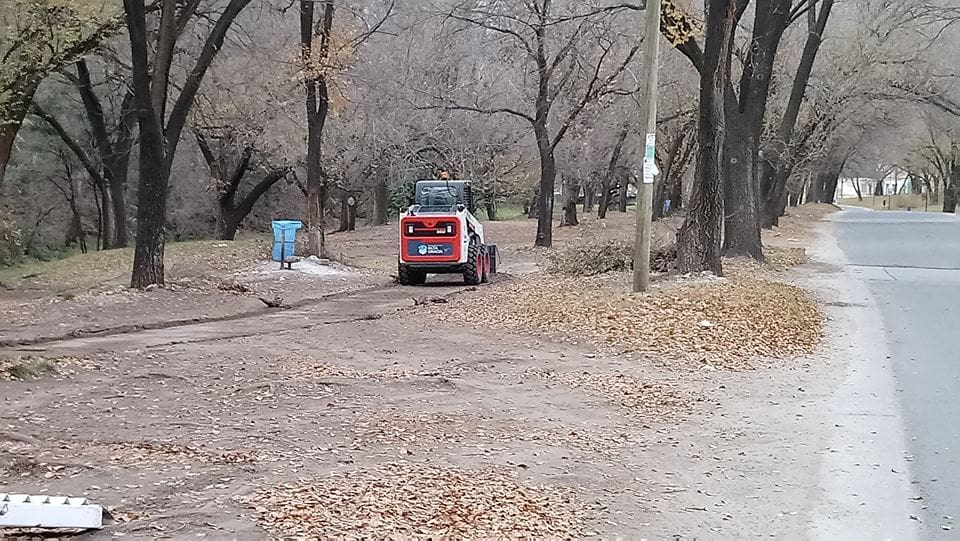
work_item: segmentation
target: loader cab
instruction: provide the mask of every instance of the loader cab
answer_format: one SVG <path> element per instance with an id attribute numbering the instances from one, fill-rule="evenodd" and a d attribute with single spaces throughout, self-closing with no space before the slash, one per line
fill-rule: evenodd
<path id="1" fill-rule="evenodd" d="M 462 180 L 422 180 L 416 182 L 414 204 L 420 207 L 420 212 L 439 211 L 448 211 L 452 208 L 462 205 L 467 211 L 474 213 L 474 205 L 470 182 Z"/>

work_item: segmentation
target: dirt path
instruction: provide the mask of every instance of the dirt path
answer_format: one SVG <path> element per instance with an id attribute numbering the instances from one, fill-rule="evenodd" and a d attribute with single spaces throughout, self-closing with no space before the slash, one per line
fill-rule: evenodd
<path id="1" fill-rule="evenodd" d="M 120 532 L 132 539 L 196 537 L 262 539 L 265 534 L 238 497 L 301 479 L 320 479 L 332 472 L 370 469 L 387 464 L 439 464 L 463 470 L 510 470 L 523 484 L 573 487 L 590 520 L 583 532 L 605 538 L 734 537 L 789 534 L 804 527 L 809 487 L 805 474 L 813 466 L 819 423 L 811 405 L 822 397 L 815 382 L 823 373 L 804 361 L 756 373 L 666 373 L 622 358 L 604 357 L 589 349 L 506 335 L 478 334 L 428 318 L 414 308 L 410 289 L 397 287 L 347 295 L 299 309 L 243 319 L 49 343 L 46 354 L 92 355 L 93 364 L 67 379 L 7 383 L 0 423 L 0 448 L 7 466 L 0 476 L 8 490 L 81 494 L 110 506 L 124 522 L 89 537 L 106 539 Z M 620 388 L 596 388 L 594 376 L 617 372 L 626 384 Z M 455 292 L 463 287 L 441 286 L 412 291 L 432 298 Z"/>
<path id="2" fill-rule="evenodd" d="M 61 374 L 30 381 L 0 381 L 0 487 L 15 492 L 83 495 L 110 508 L 118 522 L 84 538 L 167 539 L 263 539 L 269 536 L 261 509 L 276 513 L 277 486 L 306 483 L 332 493 L 331 476 L 397 471 L 403 484 L 430 467 L 479 479 L 502 472 L 521 486 L 518 493 L 531 494 L 540 486 L 568 490 L 585 522 L 575 529 L 573 537 L 637 539 L 802 538 L 815 522 L 814 507 L 822 497 L 815 482 L 830 433 L 824 404 L 838 384 L 835 374 L 851 355 L 840 336 L 832 336 L 819 352 L 804 359 L 760 363 L 755 371 L 670 370 L 650 359 L 609 356 L 573 339 L 562 343 L 485 328 L 467 329 L 422 306 L 437 303 L 485 302 L 483 295 L 460 295 L 462 284 L 440 284 L 424 288 L 378 287 L 352 290 L 292 309 L 58 340 L 2 352 L 67 357 Z M 831 270 L 812 265 L 794 274 L 792 279 L 830 295 Z M 487 501 L 480 493 L 470 495 L 488 509 L 508 508 L 503 494 Z M 354 496 L 330 506 L 359 517 Z M 535 269 L 531 257 L 515 256 L 515 272 Z M 404 502 L 387 505 L 401 514 Z"/>

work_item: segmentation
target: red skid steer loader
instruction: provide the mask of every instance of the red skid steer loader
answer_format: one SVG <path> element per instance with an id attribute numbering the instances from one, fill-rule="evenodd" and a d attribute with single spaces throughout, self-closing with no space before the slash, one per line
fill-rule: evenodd
<path id="1" fill-rule="evenodd" d="M 487 282 L 490 275 L 497 270 L 497 254 L 496 245 L 488 244 L 481 224 L 473 215 L 473 201 L 470 182 L 462 180 L 423 180 L 416 182 L 415 202 L 400 218 L 400 242 L 398 262 L 398 276 L 401 285 L 420 285 L 425 283 L 428 274 L 463 274 L 465 284 L 474 285 Z"/>

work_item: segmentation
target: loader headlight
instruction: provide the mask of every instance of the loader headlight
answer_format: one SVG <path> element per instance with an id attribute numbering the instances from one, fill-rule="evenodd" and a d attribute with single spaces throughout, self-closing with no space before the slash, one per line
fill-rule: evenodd
<path id="1" fill-rule="evenodd" d="M 406 228 L 406 232 L 408 236 L 412 236 L 414 233 L 414 227 L 412 224 L 408 224 Z"/>
<path id="2" fill-rule="evenodd" d="M 448 235 L 452 235 L 453 234 L 453 230 L 454 228 L 452 224 L 447 224 L 446 227 L 446 232 Z"/>

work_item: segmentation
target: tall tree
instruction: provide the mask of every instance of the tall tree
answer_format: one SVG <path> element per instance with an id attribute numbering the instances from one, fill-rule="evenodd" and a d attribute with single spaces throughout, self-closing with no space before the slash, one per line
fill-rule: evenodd
<path id="1" fill-rule="evenodd" d="M 76 65 L 77 76 L 75 80 L 84 108 L 84 112 L 94 139 L 94 146 L 98 153 L 106 185 L 103 189 L 109 196 L 103 196 L 104 230 L 104 249 L 127 247 L 128 239 L 128 220 L 126 206 L 126 194 L 130 154 L 135 142 L 135 128 L 136 120 L 132 92 L 125 89 L 112 139 L 108 128 L 103 106 L 95 91 L 86 61 L 81 59 Z"/>
<path id="2" fill-rule="evenodd" d="M 785 29 L 818 0 L 756 0 L 754 10 L 754 21 L 739 80 L 735 83 L 730 75 L 724 85 L 722 96 L 728 135 L 725 139 L 724 159 L 721 170 L 725 213 L 723 252 L 728 255 L 743 255 L 759 259 L 763 258 L 760 234 L 758 169 L 758 161 L 761 139 L 776 57 Z M 687 56 L 703 77 L 700 48 L 693 39 L 683 41 L 674 40 L 679 51 Z M 670 2 L 665 9 L 662 30 L 671 38 L 669 30 L 683 21 L 688 16 Z M 733 0 L 734 24 L 738 25 L 750 4 L 750 0 Z"/>
<path id="3" fill-rule="evenodd" d="M 789 100 L 779 126 L 775 140 L 781 152 L 772 152 L 772 156 L 762 163 L 762 176 L 761 187 L 763 208 L 762 223 L 763 227 L 771 227 L 776 224 L 786 197 L 786 185 L 790 175 L 788 161 L 784 159 L 776 160 L 773 155 L 784 154 L 791 143 L 803 100 L 820 47 L 825 29 L 833 7 L 834 0 L 821 0 L 818 12 L 816 4 L 810 6 L 807 13 L 808 32 L 806 41 L 793 83 Z"/>
<path id="4" fill-rule="evenodd" d="M 697 172 L 688 215 L 678 233 L 678 267 L 683 273 L 707 270 L 722 276 L 721 245 L 721 234 L 723 219 L 723 185 L 722 176 L 726 131 L 724 98 L 730 76 L 733 39 L 738 16 L 736 3 L 732 0 L 708 0 L 706 7 L 705 37 L 702 55 L 697 52 L 701 78 L 700 87 L 700 105 L 698 121 L 698 135 Z"/>
<path id="5" fill-rule="evenodd" d="M 535 74 L 532 80 L 532 112 L 511 105 L 491 106 L 484 103 L 492 100 L 487 95 L 475 103 L 467 104 L 445 96 L 438 97 L 447 109 L 470 111 L 479 113 L 511 115 L 528 123 L 536 142 L 540 166 L 540 179 L 536 204 L 538 224 L 535 246 L 551 247 L 555 188 L 557 172 L 556 148 L 587 107 L 607 95 L 631 92 L 617 86 L 617 82 L 635 57 L 640 43 L 622 43 L 623 33 L 614 27 L 615 16 L 627 10 L 640 10 L 640 6 L 626 3 L 600 7 L 572 2 L 554 2 L 550 0 L 536 0 L 522 3 L 499 3 L 488 7 L 483 3 L 458 5 L 448 16 L 488 34 L 499 36 L 517 52 L 524 78 L 530 67 Z M 554 119 L 556 104 L 566 102 L 569 106 Z M 617 60 L 618 49 L 622 49 Z"/>
<path id="6" fill-rule="evenodd" d="M 108 122 L 101 101 L 95 92 L 86 60 L 82 59 L 76 63 L 76 75 L 68 72 L 63 73 L 78 89 L 92 142 L 88 145 L 82 138 L 71 134 L 58 118 L 35 103 L 30 110 L 52 128 L 83 166 L 94 183 L 100 199 L 102 247 L 106 249 L 125 247 L 128 241 L 126 203 L 126 188 L 129 166 L 129 157 L 135 141 L 135 129 L 136 119 L 133 104 L 133 94 L 128 90 L 124 90 L 116 125 L 108 128 Z M 88 152 L 88 146 L 92 146 L 95 153 Z"/>
<path id="7" fill-rule="evenodd" d="M 321 158 L 323 132 L 330 108 L 330 99 L 326 68 L 327 68 L 331 49 L 331 36 L 335 8 L 333 0 L 322 0 L 323 12 L 319 25 L 314 26 L 314 0 L 300 0 L 300 39 L 306 96 L 307 140 L 307 184 L 307 216 L 308 254 L 322 257 L 325 251 L 324 218 L 323 210 L 326 198 Z M 315 38 L 318 42 L 314 45 Z"/>
<path id="8" fill-rule="evenodd" d="M 199 0 L 182 3 L 175 0 L 161 0 L 159 25 L 154 46 L 155 54 L 151 63 L 144 0 L 124 0 L 125 16 L 131 47 L 134 97 L 140 132 L 139 175 L 136 242 L 131 287 L 138 288 L 164 283 L 164 261 L 166 207 L 171 166 L 191 109 L 205 74 L 221 48 L 226 35 L 236 18 L 251 0 L 230 0 L 213 25 L 192 68 L 187 74 L 168 116 L 166 110 L 170 95 L 170 74 L 178 38 L 199 7 Z"/>

